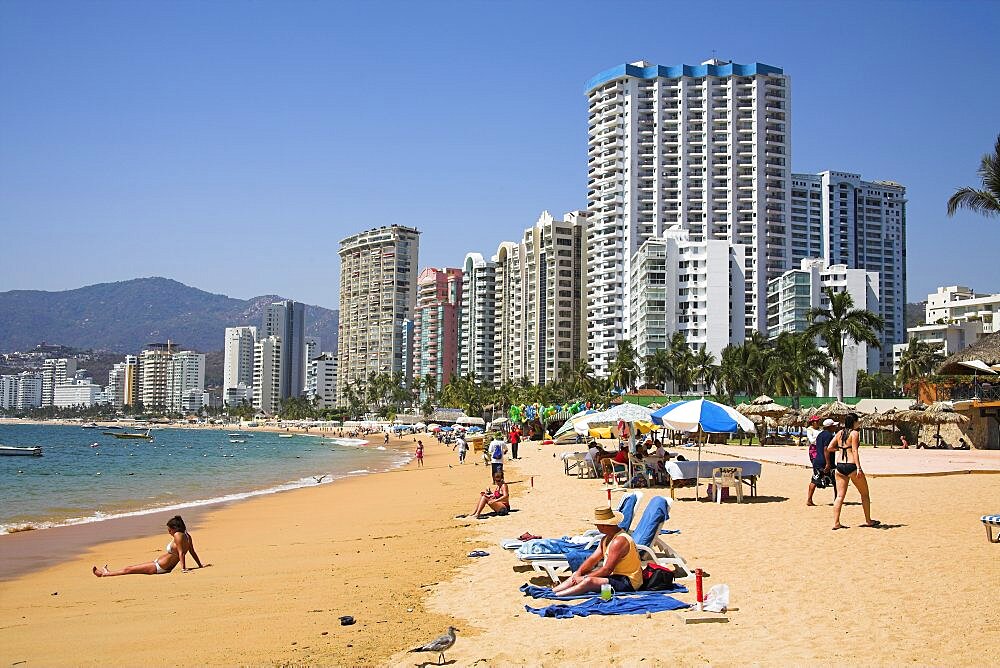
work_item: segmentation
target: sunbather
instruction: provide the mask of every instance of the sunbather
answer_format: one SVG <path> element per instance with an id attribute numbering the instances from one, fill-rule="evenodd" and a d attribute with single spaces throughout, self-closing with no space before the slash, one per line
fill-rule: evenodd
<path id="1" fill-rule="evenodd" d="M 182 567 L 182 572 L 189 572 L 186 561 L 186 555 L 190 554 L 200 568 L 208 567 L 210 564 L 203 565 L 193 545 L 193 540 L 187 530 L 182 518 L 178 515 L 170 519 L 167 523 L 168 532 L 171 536 L 171 541 L 167 543 L 164 554 L 149 562 L 131 566 L 111 572 L 106 565 L 101 569 L 96 566 L 91 570 L 96 577 L 106 577 L 133 574 L 145 574 L 150 575 L 170 573 L 179 562 Z"/>
<path id="2" fill-rule="evenodd" d="M 496 472 L 493 477 L 494 484 L 496 488 L 492 490 L 488 489 L 480 493 L 480 497 L 472 517 L 476 519 L 480 519 L 483 512 L 487 506 L 497 513 L 497 515 L 506 515 L 510 509 L 510 500 L 509 489 L 502 472 Z M 463 519 L 466 515 L 456 516 Z"/>
<path id="3" fill-rule="evenodd" d="M 603 537 L 592 555 L 586 559 L 571 577 L 553 588 L 553 593 L 561 595 L 573 595 L 582 593 L 600 591 L 603 585 L 610 584 L 614 591 L 625 592 L 637 591 L 643 582 L 641 561 L 633 538 L 618 526 L 623 520 L 622 514 L 605 507 L 597 507 L 594 512 L 593 522 Z"/>

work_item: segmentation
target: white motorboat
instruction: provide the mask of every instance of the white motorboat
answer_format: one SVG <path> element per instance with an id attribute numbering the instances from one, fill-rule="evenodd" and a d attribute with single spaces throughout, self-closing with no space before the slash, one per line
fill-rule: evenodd
<path id="1" fill-rule="evenodd" d="M 238 444 L 245 444 L 247 440 L 243 439 L 240 439 L 232 438 L 228 441 L 231 443 Z"/>
<path id="2" fill-rule="evenodd" d="M 39 457 L 43 455 L 42 448 L 41 446 L 30 446 L 26 447 L 10 446 L 0 446 L 0 456 L 34 456 Z"/>
<path id="3" fill-rule="evenodd" d="M 294 434 L 279 434 L 278 437 L 281 438 L 292 438 L 296 435 Z"/>

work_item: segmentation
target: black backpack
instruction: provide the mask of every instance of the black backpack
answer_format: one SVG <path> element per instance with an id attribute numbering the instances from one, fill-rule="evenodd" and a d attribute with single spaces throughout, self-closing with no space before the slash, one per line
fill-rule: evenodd
<path id="1" fill-rule="evenodd" d="M 674 586 L 675 571 L 671 568 L 652 563 L 648 563 L 643 570 L 643 583 L 639 591 L 659 591 L 672 589 Z"/>

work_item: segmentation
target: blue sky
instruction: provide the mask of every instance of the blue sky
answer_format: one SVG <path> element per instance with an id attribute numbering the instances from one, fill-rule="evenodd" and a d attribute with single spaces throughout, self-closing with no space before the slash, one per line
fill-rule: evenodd
<path id="1" fill-rule="evenodd" d="M 586 80 L 600 70 L 642 58 L 658 64 L 698 63 L 710 57 L 778 65 L 792 76 L 792 166 L 795 171 L 843 170 L 908 186 L 909 297 L 917 301 L 940 284 L 966 284 L 983 291 L 1000 291 L 997 257 L 1000 222 L 964 213 L 948 220 L 944 202 L 957 186 L 978 184 L 975 168 L 1000 131 L 999 2 L 674 3 L 554 2 L 227 2 L 195 3 L 41 2 L 8 0 L 0 4 L 0 289 L 62 289 L 156 274 L 238 298 L 274 293 L 329 307 L 338 302 L 338 240 L 362 229 L 396 222 L 421 229 L 420 266 L 458 266 L 468 250 L 492 254 L 501 240 L 516 240 L 544 208 L 558 215 L 586 203 Z"/>

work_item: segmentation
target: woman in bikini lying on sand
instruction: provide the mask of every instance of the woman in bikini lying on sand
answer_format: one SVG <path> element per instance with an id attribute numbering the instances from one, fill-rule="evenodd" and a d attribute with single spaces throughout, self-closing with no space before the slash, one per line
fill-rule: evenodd
<path id="1" fill-rule="evenodd" d="M 193 569 L 187 569 L 185 557 L 189 553 L 200 569 L 211 565 L 203 565 L 194 548 L 191 536 L 187 532 L 182 516 L 176 515 L 167 522 L 168 532 L 171 536 L 171 540 L 166 545 L 164 553 L 151 562 L 131 566 L 115 571 L 109 571 L 106 564 L 101 570 L 94 566 L 92 570 L 95 576 L 100 577 L 117 576 L 131 574 L 141 574 L 152 575 L 169 573 L 179 562 L 182 567 L 182 572 L 188 572 Z"/>

